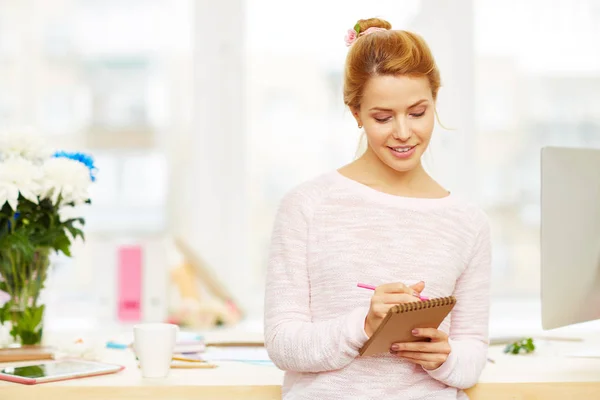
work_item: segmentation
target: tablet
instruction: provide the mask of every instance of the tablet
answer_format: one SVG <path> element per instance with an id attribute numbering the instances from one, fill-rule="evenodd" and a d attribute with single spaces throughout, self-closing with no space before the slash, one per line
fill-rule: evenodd
<path id="1" fill-rule="evenodd" d="M 31 385 L 48 382 L 115 373 L 124 369 L 123 366 L 83 360 L 60 360 L 56 361 L 17 363 L 10 365 L 4 365 L 0 367 L 0 380 L 4 380 L 18 383 Z"/>

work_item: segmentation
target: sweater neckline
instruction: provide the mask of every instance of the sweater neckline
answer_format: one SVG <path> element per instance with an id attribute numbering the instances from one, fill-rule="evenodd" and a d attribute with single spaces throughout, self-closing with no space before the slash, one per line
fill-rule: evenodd
<path id="1" fill-rule="evenodd" d="M 334 179 L 348 189 L 366 198 L 373 200 L 395 205 L 402 205 L 416 207 L 436 207 L 443 206 L 455 203 L 455 197 L 451 192 L 446 196 L 437 198 L 415 197 L 401 196 L 388 193 L 375 189 L 343 175 L 336 169 L 331 173 Z"/>

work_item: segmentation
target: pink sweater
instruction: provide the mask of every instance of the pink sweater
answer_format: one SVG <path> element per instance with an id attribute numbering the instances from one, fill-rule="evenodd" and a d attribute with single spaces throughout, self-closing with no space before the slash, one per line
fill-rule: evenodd
<path id="1" fill-rule="evenodd" d="M 467 399 L 462 389 L 475 385 L 486 362 L 491 252 L 489 223 L 484 213 L 476 207 L 460 201 L 453 195 L 440 199 L 428 199 L 400 197 L 380 192 L 345 177 L 334 171 L 301 185 L 284 197 L 278 213 L 273 233 L 267 277 L 265 305 L 265 344 L 271 358 L 279 368 L 286 371 L 283 389 L 283 399 Z M 439 328 L 450 335 L 451 352 L 446 362 L 438 369 L 430 371 L 389 354 L 371 357 L 360 357 L 357 352 L 367 339 L 363 326 L 373 292 L 356 287 L 357 281 L 376 285 L 397 281 L 412 284 L 421 280 L 426 284 L 423 295 L 429 297 L 455 296 L 458 304 Z"/>

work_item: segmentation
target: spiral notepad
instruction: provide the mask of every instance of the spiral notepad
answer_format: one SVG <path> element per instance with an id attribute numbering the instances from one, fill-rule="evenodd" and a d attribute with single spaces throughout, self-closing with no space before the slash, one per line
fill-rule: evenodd
<path id="1" fill-rule="evenodd" d="M 364 345 L 359 352 L 361 356 L 368 356 L 383 353 L 388 353 L 392 344 L 395 343 L 423 341 L 429 340 L 426 338 L 416 337 L 412 335 L 411 331 L 416 328 L 437 328 L 451 311 L 456 303 L 455 297 L 449 296 L 450 297 L 434 298 L 429 300 L 406 303 L 397 305 L 391 308 L 378 328 L 371 337 Z"/>

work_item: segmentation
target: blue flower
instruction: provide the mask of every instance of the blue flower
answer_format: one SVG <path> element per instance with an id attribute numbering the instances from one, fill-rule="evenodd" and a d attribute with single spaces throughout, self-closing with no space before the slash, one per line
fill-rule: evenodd
<path id="1" fill-rule="evenodd" d="M 13 217 L 16 222 L 18 220 L 20 216 L 20 211 L 19 213 L 18 211 L 14 213 L 14 217 Z M 8 229 L 10 230 L 12 226 L 11 221 L 9 218 L 8 223 Z"/>
<path id="2" fill-rule="evenodd" d="M 82 163 L 89 169 L 90 173 L 90 177 L 93 183 L 96 179 L 96 175 L 97 169 L 94 165 L 94 161 L 92 156 L 84 153 L 76 152 L 71 152 L 59 151 L 55 153 L 54 152 L 53 157 L 62 157 L 71 159 Z"/>

